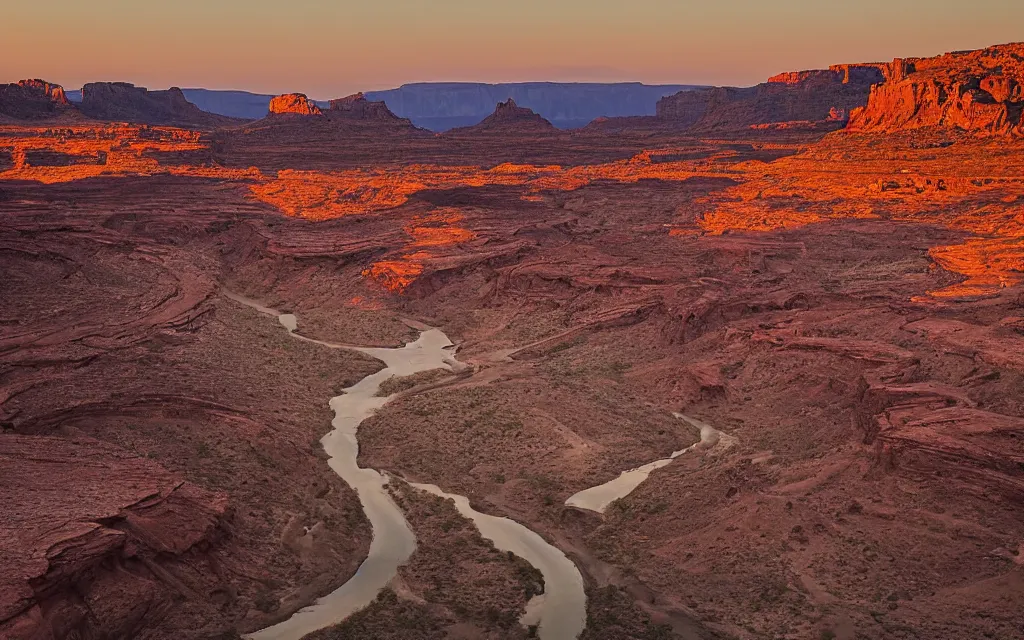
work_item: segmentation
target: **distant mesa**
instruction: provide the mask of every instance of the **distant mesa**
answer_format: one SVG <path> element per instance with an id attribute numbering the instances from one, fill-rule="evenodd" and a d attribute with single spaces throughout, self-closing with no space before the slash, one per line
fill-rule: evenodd
<path id="1" fill-rule="evenodd" d="M 321 109 L 304 94 L 300 93 L 290 93 L 277 96 L 271 99 L 269 105 L 269 115 L 299 115 L 303 116 L 322 115 Z"/>
<path id="2" fill-rule="evenodd" d="M 568 83 L 534 82 L 497 84 L 471 83 L 416 83 L 389 90 L 366 92 L 365 97 L 369 103 L 385 102 L 389 110 L 400 119 L 409 119 L 414 125 L 437 132 L 478 124 L 493 112 L 495 103 L 511 97 L 520 105 L 529 107 L 563 130 L 583 127 L 597 117 L 653 116 L 658 99 L 690 87 L 683 85 L 646 85 L 639 83 Z M 250 120 L 260 120 L 268 115 L 268 104 L 276 96 L 243 91 L 182 88 L 186 99 L 207 112 Z M 330 110 L 328 101 L 309 100 L 325 113 Z M 68 98 L 73 102 L 81 102 L 80 91 L 68 91 Z"/>
<path id="3" fill-rule="evenodd" d="M 167 90 L 153 91 L 124 82 L 99 82 L 86 84 L 82 90 L 82 100 L 79 108 L 84 115 L 97 120 L 158 125 L 209 127 L 227 126 L 239 122 L 235 119 L 206 112 L 189 102 L 179 88 L 174 87 Z"/>
<path id="4" fill-rule="evenodd" d="M 329 114 L 365 120 L 390 121 L 406 121 L 393 113 L 383 101 L 369 101 L 362 92 L 343 98 L 331 100 L 329 104 Z"/>
<path id="5" fill-rule="evenodd" d="M 269 116 L 326 116 L 330 120 L 362 120 L 389 123 L 399 123 L 410 124 L 408 120 L 400 118 L 390 111 L 383 101 L 368 101 L 363 93 L 358 93 L 342 98 L 330 100 L 325 111 L 315 102 L 302 93 L 290 93 L 274 97 L 269 103 Z"/>
<path id="6" fill-rule="evenodd" d="M 550 125 L 551 123 L 536 113 L 531 109 L 518 106 L 513 99 L 509 98 L 508 100 L 497 104 L 494 114 L 485 119 L 481 124 L 492 123 L 490 124 L 512 121 L 531 121 L 540 124 Z"/>
<path id="7" fill-rule="evenodd" d="M 10 84 L 0 84 L 0 116 L 15 120 L 41 120 L 57 118 L 73 112 L 74 110 L 61 86 L 38 79 L 29 79 Z"/>
<path id="8" fill-rule="evenodd" d="M 494 113 L 476 125 L 452 130 L 450 134 L 478 134 L 559 133 L 558 129 L 549 121 L 538 114 L 531 109 L 518 106 L 514 100 L 510 98 L 497 104 Z"/>
<path id="9" fill-rule="evenodd" d="M 687 85 L 647 85 L 640 83 L 574 83 L 540 82 L 490 84 L 481 83 L 450 82 L 446 83 L 411 83 L 391 90 L 367 92 L 368 100 L 383 100 L 394 113 L 401 117 L 408 118 L 416 125 L 437 132 L 476 125 L 492 114 L 496 103 L 512 98 L 520 106 L 529 107 L 560 129 L 565 130 L 582 127 L 599 117 L 653 116 L 658 99 L 691 87 Z"/>
<path id="10" fill-rule="evenodd" d="M 932 127 L 981 135 L 1024 135 L 1024 43 L 1013 43 L 972 51 L 953 52 L 930 58 L 895 59 L 892 63 L 838 64 L 827 69 L 781 73 L 756 86 L 747 88 L 719 87 L 680 92 L 659 101 L 656 119 L 617 123 L 606 121 L 592 124 L 592 129 L 607 130 L 616 125 L 651 126 L 698 132 L 737 130 L 745 128 L 778 129 L 809 126 L 826 130 L 843 128 L 847 131 L 888 133 Z"/>
<path id="11" fill-rule="evenodd" d="M 217 144 L 246 156 L 259 152 L 261 167 L 286 168 L 297 168 L 298 156 L 309 158 L 308 162 L 315 164 L 319 154 L 306 152 L 312 147 L 322 148 L 349 144 L 357 140 L 370 141 L 374 144 L 384 144 L 391 140 L 404 140 L 410 137 L 432 137 L 430 133 L 416 127 L 408 119 L 400 118 L 390 111 L 384 103 L 367 100 L 361 93 L 319 104 L 300 93 L 289 93 L 269 99 L 269 113 L 264 117 L 239 127 L 223 130 L 216 136 Z"/>
<path id="12" fill-rule="evenodd" d="M 754 87 L 693 87 L 682 85 L 520 83 L 516 84 L 430 83 L 406 85 L 396 90 L 355 95 L 319 103 L 298 92 L 274 97 L 235 91 L 183 90 L 152 91 L 126 83 L 89 83 L 80 91 L 65 92 L 61 86 L 37 78 L 0 86 L 0 120 L 10 122 L 57 120 L 86 116 L 95 120 L 205 128 L 232 127 L 242 120 L 205 111 L 187 98 L 193 95 L 210 109 L 269 118 L 254 127 L 277 126 L 296 130 L 288 135 L 314 135 L 297 129 L 317 125 L 329 136 L 372 135 L 383 130 L 424 133 L 417 126 L 451 131 L 452 135 L 521 134 L 552 134 L 592 116 L 584 132 L 648 131 L 705 133 L 784 129 L 889 133 L 931 127 L 982 135 L 1024 135 L 1024 43 L 1012 43 L 979 50 L 955 52 L 929 58 L 897 59 L 889 63 L 840 64 L 824 69 L 783 72 Z M 289 125 L 292 116 L 323 116 Z M 517 105 L 520 96 L 535 109 Z M 501 98 L 491 115 L 483 116 Z"/>
<path id="13" fill-rule="evenodd" d="M 931 58 L 896 59 L 884 67 L 885 82 L 872 88 L 867 105 L 851 114 L 848 131 L 891 132 L 931 127 L 965 131 L 980 135 L 1024 135 L 1024 43 L 1013 43 L 980 50 L 950 53 Z"/>
<path id="14" fill-rule="evenodd" d="M 294 122 L 294 126 L 313 127 L 326 131 L 361 130 L 378 130 L 393 125 L 399 128 L 416 129 L 409 120 L 396 116 L 383 102 L 367 100 L 363 92 L 328 101 L 326 109 L 302 93 L 291 93 L 278 96 L 270 101 L 268 118 L 252 124 L 257 129 L 267 125 L 282 127 Z M 318 116 L 315 118 L 304 118 L 308 116 Z"/>
<path id="15" fill-rule="evenodd" d="M 59 85 L 37 78 L 0 86 L 0 117 L 13 121 L 68 119 L 82 120 L 83 116 L 99 121 L 209 128 L 238 124 L 239 120 L 205 112 L 186 100 L 180 89 L 174 88 L 163 91 L 152 91 L 123 82 L 102 82 L 86 84 L 81 91 L 81 100 L 78 104 L 72 103 L 64 89 Z"/>
<path id="16" fill-rule="evenodd" d="M 62 86 L 39 79 L 28 79 L 19 81 L 18 85 L 30 91 L 40 93 L 48 97 L 49 101 L 55 105 L 66 106 L 71 105 Z"/>

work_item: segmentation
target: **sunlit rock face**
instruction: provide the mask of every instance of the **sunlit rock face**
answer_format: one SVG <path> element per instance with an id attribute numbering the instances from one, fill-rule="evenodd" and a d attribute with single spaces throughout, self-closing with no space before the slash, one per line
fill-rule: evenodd
<path id="1" fill-rule="evenodd" d="M 298 93 L 282 94 L 270 100 L 269 107 L 269 113 L 272 115 L 321 115 L 322 113 L 319 107 L 313 102 L 309 100 L 305 94 Z"/>
<path id="2" fill-rule="evenodd" d="M 16 83 L 0 85 L 0 117 L 5 117 L 16 120 L 27 120 L 53 118 L 73 110 L 61 86 L 38 79 L 26 79 Z"/>
<path id="3" fill-rule="evenodd" d="M 39 79 L 20 80 L 17 84 L 22 87 L 48 96 L 51 102 L 57 105 L 66 106 L 70 104 L 62 86 Z"/>
<path id="4" fill-rule="evenodd" d="M 785 72 L 769 78 L 767 82 L 750 88 L 716 87 L 683 92 L 662 99 L 658 104 L 658 117 L 679 127 L 700 130 L 733 130 L 782 123 L 836 123 L 837 127 L 846 121 L 845 115 L 867 103 L 871 86 L 884 80 L 881 64 L 843 64 L 820 70 Z"/>
<path id="5" fill-rule="evenodd" d="M 1024 135 L 1024 42 L 997 46 L 975 51 L 955 52 L 932 58 L 896 59 L 885 67 L 886 82 L 873 87 L 866 107 L 851 114 L 850 131 L 891 132 L 928 127 L 962 130 L 984 135 Z"/>

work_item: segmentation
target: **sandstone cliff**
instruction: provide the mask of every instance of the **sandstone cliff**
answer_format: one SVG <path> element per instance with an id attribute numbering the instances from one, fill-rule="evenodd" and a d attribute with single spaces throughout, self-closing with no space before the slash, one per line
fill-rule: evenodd
<path id="1" fill-rule="evenodd" d="M 896 59 L 884 68 L 887 81 L 872 88 L 867 105 L 853 113 L 848 129 L 854 131 L 890 132 L 927 127 L 937 127 L 962 130 L 984 135 L 1024 135 L 1024 42 L 990 47 L 982 50 L 949 53 L 933 58 Z"/>
<path id="2" fill-rule="evenodd" d="M 73 113 L 74 109 L 70 104 L 61 86 L 37 79 L 28 79 L 17 83 L 0 85 L 0 117 L 5 116 L 10 119 L 17 120 L 34 120 L 55 118 L 65 114 Z"/>
<path id="3" fill-rule="evenodd" d="M 271 99 L 269 105 L 269 115 L 299 115 L 303 116 L 314 115 L 321 115 L 322 111 L 313 101 L 309 100 L 305 94 L 297 93 L 281 94 Z"/>
<path id="4" fill-rule="evenodd" d="M 702 130 L 734 130 L 754 126 L 793 122 L 842 124 L 852 109 L 866 105 L 871 85 L 883 81 L 882 65 L 865 64 L 861 65 L 837 65 L 825 70 L 790 72 L 774 76 L 765 83 L 750 88 L 718 87 L 686 91 L 664 98 L 658 104 L 657 113 L 660 120 L 679 128 Z"/>
<path id="5" fill-rule="evenodd" d="M 187 100 L 179 88 L 160 91 L 152 91 L 129 83 L 117 82 L 87 83 L 83 88 L 80 109 L 85 115 L 99 120 L 164 125 L 204 127 L 216 127 L 236 124 L 238 120 L 202 111 Z"/>

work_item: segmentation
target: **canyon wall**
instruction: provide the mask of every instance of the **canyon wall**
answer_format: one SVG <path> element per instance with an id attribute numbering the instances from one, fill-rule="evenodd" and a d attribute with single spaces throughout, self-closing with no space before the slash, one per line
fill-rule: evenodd
<path id="1" fill-rule="evenodd" d="M 678 127 L 700 130 L 716 130 L 739 129 L 768 124 L 796 122 L 829 122 L 838 127 L 852 110 L 867 104 L 871 86 L 884 80 L 882 69 L 883 65 L 863 64 L 859 65 L 837 65 L 825 70 L 789 72 L 774 76 L 764 83 L 748 88 L 716 87 L 686 91 L 661 99 L 657 106 L 657 117 Z"/>
<path id="2" fill-rule="evenodd" d="M 888 133 L 905 130 L 932 127 L 962 130 L 984 135 L 1023 135 L 1024 128 L 1024 43 L 995 46 L 981 50 L 949 53 L 933 58 L 896 59 L 884 68 L 886 82 L 872 87 L 867 105 L 851 114 L 848 130 Z"/>

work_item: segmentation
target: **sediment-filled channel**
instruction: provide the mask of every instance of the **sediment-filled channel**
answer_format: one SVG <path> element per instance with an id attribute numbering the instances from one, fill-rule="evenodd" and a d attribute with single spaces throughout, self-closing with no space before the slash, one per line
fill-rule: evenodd
<path id="1" fill-rule="evenodd" d="M 670 464 L 677 458 L 694 450 L 711 448 L 724 441 L 728 445 L 734 440 L 706 423 L 675 412 L 674 416 L 689 423 L 700 431 L 700 440 L 686 449 L 674 452 L 667 458 L 655 461 L 621 473 L 618 477 L 608 482 L 579 492 L 566 499 L 565 505 L 603 513 L 612 502 L 628 495 L 650 476 L 652 472 Z"/>
<path id="2" fill-rule="evenodd" d="M 379 386 L 391 377 L 401 377 L 439 368 L 454 370 L 462 367 L 454 358 L 454 344 L 438 329 L 423 330 L 418 339 L 400 348 L 370 348 L 336 344 L 307 338 L 297 333 L 298 321 L 295 315 L 283 314 L 236 294 L 225 292 L 226 297 L 276 318 L 293 337 L 331 348 L 353 349 L 383 361 L 386 367 L 362 380 L 329 401 L 334 414 L 333 430 L 320 440 L 330 458 L 330 467 L 356 491 L 374 533 L 368 555 L 352 578 L 339 588 L 277 624 L 248 635 L 251 640 L 298 640 L 309 633 L 337 624 L 372 602 L 416 549 L 416 540 L 402 512 L 386 491 L 387 477 L 375 469 L 359 468 L 357 431 L 360 423 L 389 401 L 390 397 L 378 397 Z M 431 485 L 414 485 L 421 489 L 452 499 L 463 516 L 473 521 L 483 537 L 491 540 L 497 548 L 514 552 L 535 566 L 544 576 L 545 593 L 532 600 L 523 619 L 523 624 L 538 624 L 538 637 L 544 640 L 570 640 L 582 633 L 586 620 L 586 602 L 582 578 L 576 566 L 560 551 L 531 530 L 512 520 L 480 513 L 470 507 L 466 497 L 446 493 Z"/>

